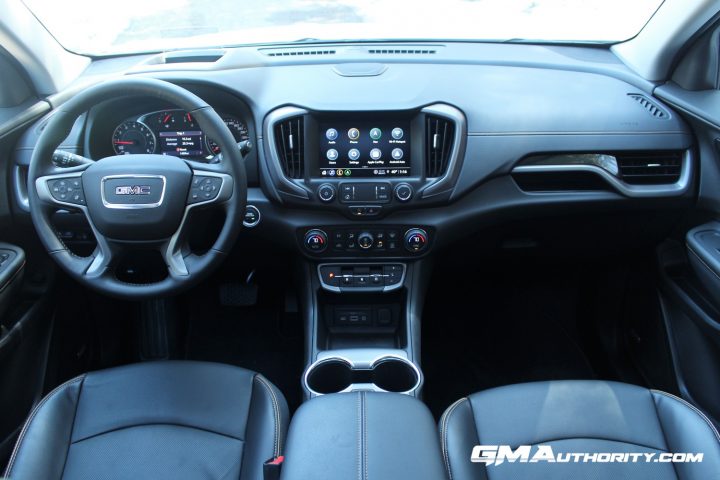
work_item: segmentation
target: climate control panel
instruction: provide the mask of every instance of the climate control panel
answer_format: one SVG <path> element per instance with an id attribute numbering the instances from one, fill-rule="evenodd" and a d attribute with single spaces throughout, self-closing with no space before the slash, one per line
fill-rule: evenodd
<path id="1" fill-rule="evenodd" d="M 422 255 L 428 250 L 431 241 L 432 231 L 429 227 L 375 225 L 373 226 L 327 226 L 303 229 L 298 231 L 298 240 L 306 253 L 313 256 L 332 257 L 409 257 Z"/>

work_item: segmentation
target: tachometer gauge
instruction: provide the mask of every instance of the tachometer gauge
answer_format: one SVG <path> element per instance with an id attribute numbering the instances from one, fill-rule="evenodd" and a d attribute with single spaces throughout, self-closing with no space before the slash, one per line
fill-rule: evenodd
<path id="1" fill-rule="evenodd" d="M 156 118 L 157 124 L 160 129 L 174 130 L 178 128 L 176 125 L 181 121 L 180 116 L 182 112 L 171 110 L 158 113 Z"/>
<path id="2" fill-rule="evenodd" d="M 126 121 L 121 124 L 113 131 L 112 142 L 115 153 L 119 155 L 128 154 L 151 154 L 155 152 L 156 144 L 156 138 L 152 131 L 144 124 L 139 121 Z"/>
<path id="3" fill-rule="evenodd" d="M 232 116 L 222 116 L 222 119 L 230 130 L 234 137 L 236 142 L 244 141 L 249 139 L 249 132 L 247 127 L 243 122 Z M 207 146 L 209 151 L 212 155 L 216 155 L 220 153 L 221 149 L 215 141 L 209 137 L 207 137 Z"/>

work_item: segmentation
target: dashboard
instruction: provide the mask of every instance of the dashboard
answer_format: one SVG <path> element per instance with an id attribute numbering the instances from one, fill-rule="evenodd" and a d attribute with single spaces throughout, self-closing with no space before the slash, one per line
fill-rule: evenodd
<path id="1" fill-rule="evenodd" d="M 238 141 L 250 139 L 254 147 L 245 160 L 256 235 L 291 247 L 314 259 L 398 258 L 421 257 L 496 222 L 568 211 L 618 211 L 687 205 L 693 202 L 698 161 L 690 128 L 673 110 L 652 95 L 653 86 L 630 71 L 607 49 L 459 43 L 384 49 L 361 44 L 267 48 L 254 46 L 227 49 L 219 59 L 165 64 L 153 55 L 94 61 L 95 70 L 152 76 L 187 88 L 215 108 Z M 211 163 L 219 151 L 185 111 L 151 98 L 136 97 L 96 105 L 75 127 L 62 148 L 95 159 L 121 154 L 157 153 Z M 22 138 L 14 155 L 20 176 L 39 132 L 35 128 Z"/>

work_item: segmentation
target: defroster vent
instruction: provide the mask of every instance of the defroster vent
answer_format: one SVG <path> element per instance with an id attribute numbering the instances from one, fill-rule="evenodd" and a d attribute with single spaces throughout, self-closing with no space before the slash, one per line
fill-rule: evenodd
<path id="1" fill-rule="evenodd" d="M 426 117 L 426 176 L 430 178 L 443 176 L 447 170 L 453 145 L 455 130 L 455 125 L 453 121 L 442 117 L 430 115 Z"/>
<path id="2" fill-rule="evenodd" d="M 297 179 L 302 179 L 304 176 L 304 117 L 298 116 L 281 121 L 275 125 L 275 141 L 278 155 L 284 173 L 288 178 Z"/>

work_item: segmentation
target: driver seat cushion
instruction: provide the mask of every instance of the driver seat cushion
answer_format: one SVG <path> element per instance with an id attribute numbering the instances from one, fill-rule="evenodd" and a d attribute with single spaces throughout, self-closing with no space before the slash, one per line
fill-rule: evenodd
<path id="1" fill-rule="evenodd" d="M 670 394 L 633 385 L 607 381 L 570 380 L 527 383 L 496 388 L 471 395 L 454 403 L 440 419 L 440 432 L 442 449 L 448 475 L 451 480 L 482 479 L 605 479 L 660 480 L 664 479 L 697 480 L 720 479 L 720 435 L 710 420 L 698 409 L 681 399 Z M 702 463 L 547 463 L 525 463 L 505 461 L 498 464 L 471 463 L 471 452 L 475 445 L 492 446 L 509 445 L 514 451 L 521 445 L 550 445 L 555 455 L 573 453 L 645 453 L 659 455 L 664 452 L 681 453 L 703 453 Z M 530 457 L 538 450 L 532 449 Z"/>
<path id="2" fill-rule="evenodd" d="M 281 454 L 289 417 L 287 405 L 283 396 L 272 384 L 259 374 L 230 365 L 183 361 L 164 361 L 131 365 L 81 375 L 57 387 L 35 407 L 22 430 L 4 475 L 12 479 L 65 479 L 88 478 L 118 479 L 137 478 L 170 479 L 262 479 L 263 462 Z"/>

